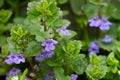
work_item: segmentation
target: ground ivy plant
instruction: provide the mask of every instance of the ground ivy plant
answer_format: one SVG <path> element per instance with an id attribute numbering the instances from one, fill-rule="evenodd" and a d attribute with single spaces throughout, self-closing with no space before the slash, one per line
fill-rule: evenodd
<path id="1" fill-rule="evenodd" d="M 3 63 L 10 65 L 9 66 L 15 67 L 14 68 L 9 71 L 6 76 L 6 80 L 15 80 L 13 79 L 20 80 L 27 80 L 30 78 L 31 80 L 35 79 L 36 80 L 46 80 L 50 79 L 65 80 L 77 79 L 78 75 L 83 73 L 85 70 L 87 59 L 86 61 L 85 56 L 84 54 L 80 54 L 80 50 L 82 46 L 81 41 L 72 39 L 76 34 L 75 32 L 67 29 L 70 23 L 68 20 L 62 18 L 63 14 L 61 10 L 57 7 L 57 3 L 53 0 L 43 0 L 39 1 L 33 1 L 28 3 L 27 12 L 27 17 L 24 23 L 22 24 L 14 24 L 14 26 L 11 30 L 10 32 L 10 36 L 8 39 L 8 49 L 9 51 L 7 55 L 6 53 L 6 58 Z M 23 71 L 18 68 L 16 68 L 16 66 L 27 64 L 29 65 L 25 67 Z"/>

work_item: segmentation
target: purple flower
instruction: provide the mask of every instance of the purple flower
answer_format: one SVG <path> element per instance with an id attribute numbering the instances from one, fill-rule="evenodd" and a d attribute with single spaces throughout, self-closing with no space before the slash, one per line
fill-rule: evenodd
<path id="1" fill-rule="evenodd" d="M 45 46 L 45 50 L 48 51 L 54 50 L 55 48 L 54 44 L 57 44 L 57 41 L 52 39 L 48 39 L 44 42 L 42 42 L 41 46 Z"/>
<path id="2" fill-rule="evenodd" d="M 73 74 L 71 74 L 71 80 L 77 80 L 78 76 L 79 75 Z"/>
<path id="3" fill-rule="evenodd" d="M 8 80 L 8 77 L 11 76 L 15 76 L 16 74 L 21 72 L 21 70 L 17 68 L 14 68 L 12 69 L 8 72 L 6 76 L 6 80 Z"/>
<path id="4" fill-rule="evenodd" d="M 12 64 L 14 62 L 10 59 L 6 59 L 4 62 L 7 64 Z"/>
<path id="5" fill-rule="evenodd" d="M 108 35 L 107 34 L 103 36 L 105 37 L 101 40 L 103 41 L 101 42 L 108 43 L 112 42 L 113 39 Z"/>
<path id="6" fill-rule="evenodd" d="M 51 58 L 54 54 L 54 52 L 52 51 L 44 51 L 45 54 L 43 55 L 47 58 Z"/>
<path id="7" fill-rule="evenodd" d="M 100 30 L 109 30 L 111 28 L 109 26 L 113 23 L 109 22 L 107 17 L 103 17 L 101 21 Z"/>
<path id="8" fill-rule="evenodd" d="M 89 55 L 91 52 L 98 53 L 99 53 L 99 46 L 97 41 L 96 40 L 90 43 L 89 51 Z"/>
<path id="9" fill-rule="evenodd" d="M 41 61 L 43 61 L 45 57 L 46 58 L 51 58 L 54 54 L 54 52 L 52 51 L 41 50 L 43 51 L 39 54 L 41 55 L 36 56 L 36 58 L 34 59 Z"/>
<path id="10" fill-rule="evenodd" d="M 21 63 L 19 62 L 23 62 L 24 64 L 25 60 L 23 54 L 16 54 L 16 57 L 14 62 L 13 60 L 14 63 L 19 64 Z"/>
<path id="11" fill-rule="evenodd" d="M 90 22 L 89 26 L 92 27 L 99 27 L 99 26 L 101 23 L 101 21 L 97 15 L 96 14 L 93 18 L 88 20 L 89 24 Z"/>
<path id="12" fill-rule="evenodd" d="M 10 64 L 15 63 L 16 64 L 20 64 L 20 62 L 23 62 L 24 64 L 25 60 L 23 54 L 16 54 L 10 53 L 12 54 L 8 55 L 8 60 L 7 58 L 4 62 L 7 64 Z"/>
<path id="13" fill-rule="evenodd" d="M 39 61 L 43 61 L 44 59 L 44 55 L 40 55 L 42 54 L 39 55 L 34 58 Z"/>
<path id="14" fill-rule="evenodd" d="M 66 24 L 64 25 L 56 31 L 67 36 L 70 36 L 71 35 L 69 31 L 66 29 L 68 25 L 69 24 Z"/>
<path id="15" fill-rule="evenodd" d="M 55 76 L 53 72 L 54 71 L 50 71 L 48 75 L 45 76 L 44 80 L 49 80 L 51 78 L 55 78 Z"/>

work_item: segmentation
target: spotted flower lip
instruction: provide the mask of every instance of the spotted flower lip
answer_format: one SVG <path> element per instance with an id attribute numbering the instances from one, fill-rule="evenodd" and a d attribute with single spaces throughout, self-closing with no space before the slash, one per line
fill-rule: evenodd
<path id="1" fill-rule="evenodd" d="M 110 29 L 110 25 L 112 25 L 112 23 L 108 21 L 108 18 L 107 17 L 103 17 L 101 21 L 101 24 L 99 28 L 101 29 L 99 30 L 109 30 Z"/>
<path id="2" fill-rule="evenodd" d="M 15 63 L 16 64 L 20 64 L 20 62 L 24 63 L 25 62 L 24 55 L 20 53 L 21 54 L 16 54 L 10 53 L 12 54 L 8 55 L 8 60 L 7 58 L 4 62 L 7 64 L 10 64 Z"/>
<path id="3" fill-rule="evenodd" d="M 73 74 L 71 74 L 71 80 L 77 80 L 78 76 L 79 75 Z"/>
<path id="4" fill-rule="evenodd" d="M 99 53 L 99 46 L 97 41 L 96 40 L 90 43 L 89 51 L 88 49 L 89 55 L 91 52 L 98 53 Z"/>
<path id="5" fill-rule="evenodd" d="M 91 27 L 99 27 L 101 23 L 101 21 L 97 15 L 94 16 L 94 17 L 88 20 L 90 28 Z"/>
<path id="6" fill-rule="evenodd" d="M 60 32 L 58 33 L 63 34 L 67 36 L 70 36 L 72 34 L 68 31 L 70 30 L 65 29 L 68 27 L 68 24 L 64 24 L 62 27 L 57 30 L 57 32 Z"/>
<path id="7" fill-rule="evenodd" d="M 102 42 L 106 43 L 110 43 L 114 40 L 107 34 L 103 36 L 105 37 L 102 39 Z"/>
<path id="8" fill-rule="evenodd" d="M 56 40 L 50 39 L 45 40 L 47 41 L 42 42 L 41 46 L 45 46 L 45 49 L 46 51 L 50 51 L 55 49 L 55 46 L 54 45 L 58 43 Z"/>

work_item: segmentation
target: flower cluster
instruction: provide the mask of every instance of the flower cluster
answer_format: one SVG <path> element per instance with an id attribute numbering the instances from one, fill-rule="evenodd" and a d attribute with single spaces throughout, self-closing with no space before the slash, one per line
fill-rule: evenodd
<path id="1" fill-rule="evenodd" d="M 45 47 L 45 50 L 41 50 L 43 51 L 39 54 L 41 55 L 36 56 L 36 58 L 34 59 L 38 60 L 43 61 L 45 57 L 46 58 L 51 58 L 54 54 L 53 49 L 54 51 L 55 47 L 54 45 L 58 43 L 56 40 L 51 39 L 47 39 L 44 43 L 43 41 L 42 44 L 40 45 Z"/>
<path id="2" fill-rule="evenodd" d="M 108 43 L 112 42 L 113 39 L 108 35 L 107 34 L 103 36 L 105 37 L 101 40 L 103 41 L 101 42 Z"/>
<path id="3" fill-rule="evenodd" d="M 77 80 L 78 76 L 79 75 L 73 74 L 71 74 L 71 80 Z"/>
<path id="4" fill-rule="evenodd" d="M 109 26 L 113 23 L 109 22 L 107 17 L 103 17 L 101 21 L 97 15 L 96 14 L 93 18 L 88 20 L 89 24 L 90 22 L 89 26 L 92 27 L 99 27 L 101 31 L 102 30 L 109 30 L 111 28 Z"/>
<path id="5" fill-rule="evenodd" d="M 6 80 L 8 80 L 8 77 L 11 76 L 15 76 L 17 74 L 21 72 L 21 70 L 17 68 L 14 68 L 12 69 L 8 72 L 6 76 Z"/>
<path id="6" fill-rule="evenodd" d="M 70 36 L 71 35 L 69 31 L 66 29 L 68 26 L 68 24 L 66 24 L 64 25 L 56 31 L 60 33 L 61 34 L 65 34 L 63 35 Z"/>
<path id="7" fill-rule="evenodd" d="M 97 41 L 96 40 L 90 43 L 89 51 L 89 55 L 91 52 L 98 53 L 99 53 L 99 46 Z"/>
<path id="8" fill-rule="evenodd" d="M 54 50 L 55 48 L 54 44 L 57 44 L 57 41 L 52 39 L 48 39 L 44 42 L 42 42 L 41 46 L 45 46 L 45 50 L 48 51 Z"/>
<path id="9" fill-rule="evenodd" d="M 6 64 L 10 64 L 15 63 L 16 64 L 20 64 L 20 62 L 24 62 L 23 63 L 25 62 L 24 55 L 22 54 L 15 54 L 11 53 L 8 57 L 9 58 L 4 61 Z"/>
<path id="10" fill-rule="evenodd" d="M 54 54 L 54 52 L 52 51 L 41 50 L 43 51 L 39 54 L 41 55 L 36 56 L 36 60 L 38 60 L 43 61 L 45 57 L 46 58 L 51 58 Z"/>

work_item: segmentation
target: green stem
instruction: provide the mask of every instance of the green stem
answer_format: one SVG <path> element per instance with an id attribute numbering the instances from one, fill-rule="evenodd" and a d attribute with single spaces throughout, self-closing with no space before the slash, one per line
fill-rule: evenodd
<path id="1" fill-rule="evenodd" d="M 66 65 L 66 75 L 69 75 L 70 73 L 70 67 L 68 61 L 69 61 L 69 57 L 66 52 L 66 57 L 65 61 Z"/>
<path id="2" fill-rule="evenodd" d="M 101 19 L 102 17 L 102 13 L 103 15 L 102 9 L 102 5 L 98 4 L 98 15 Z M 103 31 L 99 30 L 99 38 L 102 38 L 103 33 L 101 32 Z"/>
<path id="3" fill-rule="evenodd" d="M 44 31 L 47 31 L 47 28 L 45 19 L 43 17 L 43 21 Z"/>
<path id="4" fill-rule="evenodd" d="M 102 17 L 102 6 L 100 5 L 98 5 L 98 15 L 101 19 Z"/>

